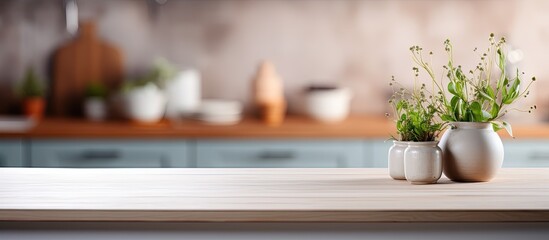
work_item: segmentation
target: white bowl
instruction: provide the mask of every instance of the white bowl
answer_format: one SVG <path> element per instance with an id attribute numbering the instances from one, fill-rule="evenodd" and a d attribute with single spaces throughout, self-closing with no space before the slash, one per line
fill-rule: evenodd
<path id="1" fill-rule="evenodd" d="M 124 98 L 126 113 L 129 118 L 141 122 L 157 122 L 163 118 L 166 107 L 166 98 L 164 94 L 156 85 L 152 84 L 147 85 L 142 87 L 138 87 L 131 90 L 124 94 Z"/>
<path id="2" fill-rule="evenodd" d="M 230 124 L 234 124 L 240 121 L 243 109 L 243 107 L 241 103 L 237 101 L 209 99 L 210 100 L 203 100 L 198 110 L 197 114 L 197 118 L 200 120 L 210 124 L 224 124 L 228 125 Z"/>
<path id="3" fill-rule="evenodd" d="M 352 95 L 350 90 L 345 88 L 338 88 L 334 89 L 313 90 L 306 93 L 306 110 L 308 115 L 313 118 L 320 121 L 325 122 L 336 122 L 344 120 L 348 116 L 350 107 L 350 102 Z"/>

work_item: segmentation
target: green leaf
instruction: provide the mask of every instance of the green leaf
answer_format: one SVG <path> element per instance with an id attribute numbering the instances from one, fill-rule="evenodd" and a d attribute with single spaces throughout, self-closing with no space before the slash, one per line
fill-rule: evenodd
<path id="1" fill-rule="evenodd" d="M 456 91 L 454 82 L 449 82 L 448 85 L 448 90 L 451 94 L 456 95 L 458 95 Z"/>
<path id="2" fill-rule="evenodd" d="M 498 66 L 503 73 L 505 70 L 505 63 L 506 65 L 505 55 L 500 48 L 497 49 L 498 61 Z"/>
<path id="3" fill-rule="evenodd" d="M 509 134 L 510 136 L 514 138 L 512 130 L 511 124 L 505 121 L 502 121 L 504 127 Z"/>
<path id="4" fill-rule="evenodd" d="M 496 132 L 502 129 L 503 129 L 500 124 L 499 124 L 496 122 L 491 122 L 493 130 Z"/>
<path id="5" fill-rule="evenodd" d="M 509 92 L 518 92 L 520 88 L 520 84 L 521 82 L 519 78 L 517 78 L 513 81 L 513 85 L 511 87 Z"/>
<path id="6" fill-rule="evenodd" d="M 462 101 L 459 97 L 455 96 L 451 99 L 451 109 L 455 120 L 459 120 L 462 115 L 462 106 L 463 102 Z"/>
<path id="7" fill-rule="evenodd" d="M 455 90 L 456 90 L 456 94 L 461 98 L 464 99 L 463 88 L 464 90 L 464 83 L 462 82 L 458 82 L 460 83 L 456 83 Z"/>
<path id="8" fill-rule="evenodd" d="M 456 96 L 452 97 L 450 104 L 451 102 L 451 106 L 452 110 L 456 109 L 456 107 L 458 103 L 459 99 L 460 101 L 459 97 Z"/>
<path id="9" fill-rule="evenodd" d="M 491 121 L 492 125 L 494 129 L 494 131 L 499 131 L 497 130 L 505 129 L 510 136 L 514 138 L 512 130 L 511 124 L 505 121 Z M 496 125 L 498 126 L 495 126 Z"/>
<path id="10" fill-rule="evenodd" d="M 447 114 L 443 114 L 442 116 L 441 114 L 441 120 L 447 122 L 451 121 L 455 121 L 455 119 L 451 116 Z"/>
<path id="11" fill-rule="evenodd" d="M 465 77 L 461 69 L 459 68 L 457 68 L 456 71 L 456 75 L 457 79 L 461 80 L 459 81 L 464 81 L 465 79 Z"/>
<path id="12" fill-rule="evenodd" d="M 506 104 L 510 104 L 519 96 L 520 86 L 520 79 L 516 78 L 513 82 L 512 86 L 508 90 L 504 88 L 505 89 L 504 94 L 505 92 L 505 96 L 503 98 L 503 103 Z"/>
<path id="13" fill-rule="evenodd" d="M 505 73 L 502 72 L 499 79 L 497 83 L 497 89 L 501 90 L 501 89 L 506 86 L 503 84 L 505 80 Z"/>
<path id="14" fill-rule="evenodd" d="M 507 93 L 507 95 L 504 99 L 503 103 L 508 104 L 510 104 L 514 102 L 519 95 L 520 89 L 520 84 L 521 82 L 517 75 L 517 77 L 514 80 L 512 85 L 509 89 Z"/>
<path id="15" fill-rule="evenodd" d="M 482 108 L 479 102 L 474 101 L 470 104 L 470 108 L 472 116 L 473 117 L 472 120 L 478 122 L 482 121 L 483 116 L 482 109 Z"/>
<path id="16" fill-rule="evenodd" d="M 465 118 L 464 120 L 468 122 L 470 122 L 474 121 L 473 113 L 472 113 L 471 109 L 468 108 L 463 111 L 464 113 L 465 111 Z"/>
<path id="17" fill-rule="evenodd" d="M 488 93 L 482 90 L 478 92 L 481 96 L 482 97 L 487 100 L 491 102 L 495 101 L 494 100 Z"/>
<path id="18" fill-rule="evenodd" d="M 498 115 L 500 110 L 500 106 L 495 102 L 493 102 L 492 105 L 490 113 L 491 115 L 491 119 L 493 119 L 497 118 Z"/>
<path id="19" fill-rule="evenodd" d="M 496 97 L 494 91 L 491 86 L 486 86 L 485 89 L 486 93 L 493 99 L 497 98 Z"/>

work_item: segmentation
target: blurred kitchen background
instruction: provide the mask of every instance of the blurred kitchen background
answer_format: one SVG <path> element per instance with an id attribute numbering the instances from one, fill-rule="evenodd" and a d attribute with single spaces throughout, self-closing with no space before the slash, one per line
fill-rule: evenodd
<path id="1" fill-rule="evenodd" d="M 532 113 L 513 112 L 505 116 L 512 124 L 517 140 L 501 132 L 505 146 L 504 167 L 549 167 L 549 130 L 548 117 L 549 61 L 549 1 L 538 0 L 178 0 L 1 0 L 0 5 L 0 166 L 15 167 L 387 167 L 387 151 L 392 143 L 387 140 L 394 131 L 394 124 L 383 115 L 389 111 L 388 100 L 392 92 L 389 83 L 393 75 L 408 88 L 414 82 L 409 47 L 418 44 L 432 53 L 436 71 L 447 61 L 443 43 L 448 37 L 454 44 L 455 61 L 468 70 L 477 65 L 479 59 L 472 49 L 486 49 L 490 33 L 507 38 L 510 73 L 516 67 L 525 72 L 525 78 L 538 77 L 529 97 L 518 102 L 516 108 L 528 110 L 535 104 L 538 108 Z"/>
<path id="2" fill-rule="evenodd" d="M 549 76 L 547 57 L 549 50 L 549 1 L 537 0 L 492 1 L 488 0 L 446 0 L 442 1 L 422 0 L 370 0 L 335 1 L 321 0 L 268 0 L 264 1 L 230 0 L 98 0 L 94 1 L 76 0 L 79 21 L 94 21 L 100 37 L 120 49 L 123 55 L 125 80 L 138 75 L 149 69 L 155 57 L 164 57 L 180 68 L 197 68 L 202 75 L 202 95 L 206 98 L 220 98 L 237 100 L 249 107 L 252 99 L 251 82 L 261 60 L 268 59 L 273 62 L 283 82 L 290 112 L 300 112 L 302 108 L 300 94 L 307 85 L 317 82 L 338 84 L 352 89 L 353 95 L 351 106 L 352 112 L 358 114 L 384 114 L 387 110 L 386 104 L 390 91 L 387 84 L 391 75 L 404 82 L 412 78 L 408 47 L 417 44 L 433 51 L 437 59 L 445 60 L 442 42 L 447 38 L 453 39 L 456 49 L 456 60 L 465 64 L 476 64 L 472 58 L 472 48 L 486 46 L 489 33 L 506 36 L 510 46 L 519 50 L 523 57 L 519 67 L 530 76 L 535 74 L 539 80 L 525 106 L 535 101 L 540 109 L 535 120 L 542 120 L 549 97 L 541 90 L 549 87 L 545 79 Z M 23 78 L 26 69 L 33 65 L 38 75 L 51 83 L 51 61 L 56 49 L 74 37 L 67 29 L 66 4 L 72 1 L 52 0 L 2 0 L 0 6 L 0 113 L 17 112 L 19 102 L 13 92 L 15 83 Z"/>

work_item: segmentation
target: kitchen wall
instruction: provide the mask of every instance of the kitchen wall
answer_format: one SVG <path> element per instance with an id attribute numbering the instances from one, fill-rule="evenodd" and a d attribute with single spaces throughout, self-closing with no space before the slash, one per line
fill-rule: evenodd
<path id="1" fill-rule="evenodd" d="M 408 47 L 417 44 L 433 51 L 435 63 L 444 63 L 443 40 L 451 37 L 456 49 L 456 60 L 466 66 L 474 66 L 477 60 L 471 52 L 474 47 L 486 47 L 489 32 L 505 35 L 513 48 L 521 50 L 525 58 L 519 64 L 529 78 L 533 73 L 541 80 L 524 106 L 535 103 L 542 109 L 535 114 L 536 121 L 544 117 L 549 97 L 542 89 L 549 89 L 549 83 L 542 81 L 549 77 L 547 57 L 549 48 L 549 1 L 536 0 L 482 1 L 443 0 L 439 1 L 375 0 L 368 1 L 290 0 L 253 1 L 249 0 L 205 0 L 199 1 L 169 0 L 163 5 L 157 6 L 146 0 L 79 0 L 80 20 L 92 20 L 97 22 L 102 37 L 121 48 L 125 55 L 127 76 L 134 76 L 146 70 L 155 56 L 163 56 L 182 68 L 195 67 L 203 72 L 203 96 L 210 98 L 228 98 L 250 103 L 250 83 L 257 66 L 262 59 L 271 59 L 283 77 L 292 112 L 300 109 L 300 91 L 308 84 L 319 81 L 336 83 L 352 88 L 355 94 L 352 106 L 354 112 L 361 113 L 383 114 L 386 110 L 386 101 L 390 90 L 387 85 L 391 75 L 406 83 L 412 76 Z M 11 112 L 16 102 L 12 94 L 13 85 L 19 80 L 28 65 L 34 65 L 42 76 L 47 76 L 49 60 L 56 47 L 72 37 L 65 30 L 62 0 L 2 0 L 0 6 L 0 113 Z"/>

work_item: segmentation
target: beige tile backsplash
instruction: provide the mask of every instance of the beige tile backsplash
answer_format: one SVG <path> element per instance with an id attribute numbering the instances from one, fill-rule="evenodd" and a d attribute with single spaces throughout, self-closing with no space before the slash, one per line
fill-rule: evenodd
<path id="1" fill-rule="evenodd" d="M 146 0 L 109 0 L 87 1 L 78 2 L 81 20 L 97 21 L 102 37 L 122 48 L 126 57 L 126 70 L 129 77 L 146 70 L 155 56 L 164 56 L 182 68 L 195 67 L 203 73 L 203 93 L 204 97 L 235 99 L 250 104 L 251 79 L 261 59 L 272 59 L 283 78 L 291 112 L 300 110 L 302 89 L 308 84 L 315 82 L 335 83 L 352 88 L 354 92 L 352 110 L 356 113 L 382 114 L 387 110 L 386 101 L 390 90 L 387 84 L 392 74 L 401 82 L 408 82 L 412 77 L 408 47 L 417 44 L 435 52 L 435 64 L 442 64 L 445 60 L 442 42 L 451 37 L 456 49 L 456 60 L 466 67 L 475 65 L 477 60 L 472 53 L 472 48 L 486 46 L 488 33 L 504 34 L 512 46 L 523 50 L 525 58 L 519 65 L 529 78 L 534 73 L 541 80 L 525 106 L 536 102 L 541 109 L 536 118 L 541 119 L 549 99 L 542 89 L 549 89 L 549 84 L 542 81 L 549 76 L 549 13 L 549 1 L 536 0 L 482 1 L 442 0 L 438 1 L 406 0 L 337 1 L 321 0 L 282 0 L 248 1 L 242 0 L 196 1 L 170 0 L 152 12 Z M 64 29 L 64 18 L 61 0 L 5 0 L 0 2 L 0 93 L 6 97 L 28 64 L 33 64 L 42 75 L 46 76 L 50 57 L 56 47 L 71 37 Z M 522 114 L 518 118 L 527 119 Z"/>

